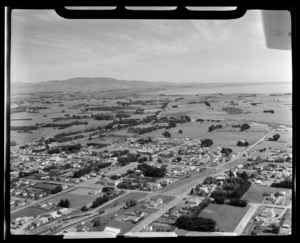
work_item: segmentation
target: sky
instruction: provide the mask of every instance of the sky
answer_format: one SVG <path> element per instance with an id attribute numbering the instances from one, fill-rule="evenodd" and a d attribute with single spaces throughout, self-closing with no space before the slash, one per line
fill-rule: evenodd
<path id="1" fill-rule="evenodd" d="M 292 81 L 291 51 L 270 49 L 266 48 L 261 14 L 259 10 L 248 11 L 242 18 L 231 20 L 69 20 L 58 16 L 54 10 L 13 10 L 11 25 L 11 82 L 36 82 L 52 80 L 62 80 L 77 77 L 109 77 L 130 80 L 184 82 L 273 82 Z"/>

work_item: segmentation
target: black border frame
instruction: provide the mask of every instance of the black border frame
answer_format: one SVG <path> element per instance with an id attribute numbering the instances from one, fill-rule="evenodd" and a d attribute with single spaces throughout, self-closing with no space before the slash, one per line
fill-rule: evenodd
<path id="1" fill-rule="evenodd" d="M 224 3 L 215 1 L 212 3 L 208 1 L 195 3 L 192 1 L 174 1 L 170 4 L 163 0 L 159 1 L 133 1 L 127 0 L 119 1 L 113 0 L 109 1 L 105 0 L 100 3 L 96 3 L 92 1 L 86 0 L 85 2 L 75 0 L 71 1 L 65 1 L 65 5 L 56 6 L 50 3 L 40 4 L 42 3 L 14 3 L 7 5 L 5 21 L 7 30 L 7 35 L 5 40 L 5 44 L 7 52 L 5 59 L 7 66 L 5 71 L 7 80 L 4 84 L 4 115 L 6 141 L 4 141 L 4 157 L 5 161 L 4 166 L 4 209 L 4 239 L 22 239 L 23 235 L 10 235 L 10 197 L 9 190 L 5 188 L 10 182 L 9 166 L 10 160 L 9 156 L 10 154 L 9 144 L 10 138 L 10 133 L 8 124 L 10 124 L 10 116 L 9 112 L 10 104 L 10 74 L 11 26 L 11 14 L 13 9 L 55 9 L 56 13 L 63 17 L 72 19 L 77 18 L 85 19 L 83 18 L 120 19 L 227 19 L 243 17 L 247 10 L 287 10 L 291 13 L 292 31 L 292 61 L 293 93 L 297 94 L 295 89 L 296 73 L 296 8 L 295 4 L 289 4 L 285 2 L 286 4 L 272 6 L 268 5 L 254 4 L 245 5 L 239 1 L 235 1 L 230 5 L 224 5 Z M 297 130 L 296 128 L 296 94 L 292 97 L 293 105 L 292 117 L 293 123 L 293 177 L 294 183 L 293 187 L 292 212 L 292 236 L 278 236 L 280 239 L 296 237 L 296 168 L 297 153 L 295 135 Z M 183 6 L 238 6 L 237 10 L 223 11 L 192 11 L 188 10 Z M 125 9 L 125 6 L 178 6 L 177 10 L 162 10 L 158 11 L 130 10 Z M 68 10 L 63 6 L 117 6 L 116 10 L 96 10 L 92 11 L 88 10 Z M 209 239 L 221 238 L 219 239 L 229 238 L 229 240 L 238 240 L 248 238 L 248 236 L 226 237 L 209 237 Z M 32 236 L 26 235 L 26 240 L 37 239 L 43 239 L 46 237 L 38 236 Z M 264 236 L 256 236 L 254 240 L 266 238 Z M 189 237 L 188 240 L 197 239 L 198 237 Z M 184 239 L 180 235 L 177 239 Z M 63 238 L 59 236 L 55 239 Z M 117 239 L 125 237 L 117 237 Z M 133 238 L 128 239 L 133 240 Z"/>

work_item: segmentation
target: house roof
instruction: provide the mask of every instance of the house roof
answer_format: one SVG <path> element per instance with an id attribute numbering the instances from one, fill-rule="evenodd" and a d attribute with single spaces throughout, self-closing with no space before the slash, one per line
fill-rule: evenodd
<path id="1" fill-rule="evenodd" d="M 174 232 L 129 232 L 124 234 L 125 237 L 177 237 L 177 234 Z"/>

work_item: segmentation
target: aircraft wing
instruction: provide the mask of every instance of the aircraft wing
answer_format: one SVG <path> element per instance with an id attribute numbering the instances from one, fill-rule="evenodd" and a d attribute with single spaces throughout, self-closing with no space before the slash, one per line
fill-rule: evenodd
<path id="1" fill-rule="evenodd" d="M 289 11 L 285 10 L 262 10 L 262 16 L 265 35 L 266 41 L 266 46 L 269 48 L 274 49 L 287 50 L 291 50 L 291 16 Z"/>

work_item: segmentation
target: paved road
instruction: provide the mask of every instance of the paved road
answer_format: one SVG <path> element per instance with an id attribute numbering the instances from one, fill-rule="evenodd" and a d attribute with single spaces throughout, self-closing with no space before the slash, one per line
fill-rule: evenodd
<path id="1" fill-rule="evenodd" d="M 255 204 L 249 203 L 250 207 L 251 206 L 247 212 L 244 216 L 243 218 L 237 226 L 234 231 L 234 233 L 238 233 L 236 234 L 241 235 L 244 229 L 247 225 L 249 221 L 252 217 L 254 213 L 255 213 L 257 209 L 260 205 L 259 204 Z"/>
<path id="2" fill-rule="evenodd" d="M 131 228 L 130 232 L 138 232 L 148 225 L 149 224 L 157 219 L 167 212 L 169 209 L 179 204 L 182 199 L 182 197 L 184 197 L 187 195 L 185 194 L 178 197 L 176 198 L 172 201 L 166 205 L 162 207 L 159 211 L 156 212 L 151 214 L 142 221 L 136 226 L 132 229 Z"/>

